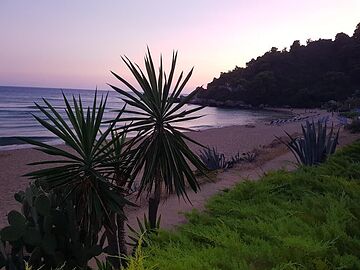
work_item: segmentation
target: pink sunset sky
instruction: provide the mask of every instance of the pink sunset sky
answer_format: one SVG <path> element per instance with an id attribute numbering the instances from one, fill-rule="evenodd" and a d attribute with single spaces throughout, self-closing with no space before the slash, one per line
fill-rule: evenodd
<path id="1" fill-rule="evenodd" d="M 300 40 L 303 45 L 307 39 L 334 38 L 339 31 L 352 35 L 356 26 L 360 21 L 360 0 L 306 0 L 302 1 L 284 0 L 236 0 L 184 0 L 180 1 L 162 0 L 115 0 L 98 1 L 82 0 L 60 0 L 56 1 L 42 0 L 0 0 L 0 85 L 31 86 L 69 88 L 108 89 L 106 83 L 119 83 L 111 77 L 109 70 L 113 70 L 129 80 L 130 76 L 119 56 L 125 55 L 142 65 L 142 60 L 147 44 L 156 58 L 162 53 L 165 59 L 170 58 L 173 49 L 179 51 L 178 70 L 188 70 L 195 65 L 195 70 L 187 90 L 189 91 L 200 85 L 205 85 L 222 72 L 230 70 L 236 66 L 243 66 L 251 59 L 261 55 L 274 46 L 280 49 L 290 46 L 294 40 Z"/>

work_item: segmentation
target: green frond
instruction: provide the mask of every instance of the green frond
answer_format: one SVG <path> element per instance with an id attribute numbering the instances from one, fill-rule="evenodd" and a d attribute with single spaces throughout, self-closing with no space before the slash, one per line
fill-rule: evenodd
<path id="1" fill-rule="evenodd" d="M 127 132 L 140 132 L 132 140 L 137 142 L 134 157 L 134 173 L 143 172 L 140 185 L 140 193 L 145 191 L 151 193 L 154 187 L 155 180 L 160 175 L 167 192 L 176 194 L 186 198 L 187 186 L 196 192 L 199 188 L 197 181 L 191 168 L 192 165 L 201 172 L 205 172 L 205 167 L 197 155 L 192 152 L 185 141 L 195 142 L 182 133 L 184 128 L 173 125 L 176 123 L 194 120 L 202 116 L 192 115 L 203 107 L 194 108 L 189 110 L 184 109 L 185 104 L 195 95 L 190 93 L 189 97 L 179 103 L 176 103 L 192 74 L 193 68 L 183 79 L 183 72 L 181 72 L 172 88 L 177 60 L 177 52 L 173 52 L 169 75 L 168 78 L 163 67 L 162 56 L 160 58 L 160 64 L 157 73 L 149 48 L 144 59 L 145 68 L 143 73 L 141 68 L 124 55 L 122 59 L 140 86 L 140 90 L 138 90 L 117 74 L 112 73 L 119 81 L 129 88 L 131 93 L 125 91 L 115 86 L 110 86 L 119 93 L 135 115 L 118 120 L 132 122 L 127 127 Z"/>

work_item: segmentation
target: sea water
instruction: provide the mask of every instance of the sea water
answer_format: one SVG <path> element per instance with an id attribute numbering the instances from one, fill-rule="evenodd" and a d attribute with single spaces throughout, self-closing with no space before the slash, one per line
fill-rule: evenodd
<path id="1" fill-rule="evenodd" d="M 39 141 L 53 143 L 62 143 L 59 139 L 39 124 L 33 116 L 38 116 L 44 119 L 44 115 L 36 108 L 35 103 L 41 105 L 45 105 L 43 98 L 47 100 L 62 116 L 66 118 L 65 108 L 62 93 L 68 98 L 76 97 L 80 96 L 83 102 L 86 106 L 91 106 L 95 94 L 95 90 L 87 90 L 47 88 L 23 87 L 0 86 L 0 150 L 30 147 L 24 143 L 17 137 L 28 137 Z M 185 122 L 177 125 L 194 130 L 200 130 L 235 125 L 239 125 L 252 124 L 262 120 L 277 118 L 284 116 L 278 113 L 267 111 L 245 110 L 210 107 L 206 107 L 194 114 L 203 116 L 198 119 Z M 104 121 L 113 119 L 117 116 L 117 111 L 123 108 L 124 104 L 119 93 L 111 90 L 107 91 L 100 90 L 97 97 L 108 95 L 107 105 L 104 116 Z M 189 109 L 198 107 L 194 105 L 185 105 L 185 109 Z"/>

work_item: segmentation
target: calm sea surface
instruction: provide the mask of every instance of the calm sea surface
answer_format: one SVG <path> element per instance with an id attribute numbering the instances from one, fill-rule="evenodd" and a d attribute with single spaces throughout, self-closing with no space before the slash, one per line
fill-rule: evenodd
<path id="1" fill-rule="evenodd" d="M 16 137 L 26 136 L 41 141 L 56 143 L 62 143 L 44 128 L 34 119 L 33 115 L 42 116 L 33 103 L 44 104 L 42 97 L 47 100 L 65 116 L 62 90 L 67 97 L 80 95 L 84 104 L 90 105 L 94 96 L 95 90 L 58 89 L 50 88 L 16 87 L 0 86 L 0 150 L 28 147 L 27 145 L 23 145 Z M 205 115 L 202 118 L 182 124 L 183 126 L 192 129 L 197 130 L 234 125 L 242 125 L 256 122 L 262 120 L 282 117 L 283 115 L 273 112 L 246 110 L 227 109 L 211 107 L 207 107 L 197 114 Z M 120 95 L 113 91 L 98 91 L 99 96 L 109 94 L 105 116 L 105 120 L 113 119 L 118 114 L 114 111 L 120 109 L 125 105 L 123 101 L 119 99 Z M 185 105 L 189 108 L 196 107 L 193 105 Z"/>

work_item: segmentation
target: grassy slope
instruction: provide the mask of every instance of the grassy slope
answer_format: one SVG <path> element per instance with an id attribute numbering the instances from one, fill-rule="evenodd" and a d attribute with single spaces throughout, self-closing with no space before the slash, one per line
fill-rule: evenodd
<path id="1" fill-rule="evenodd" d="M 360 141 L 337 153 L 325 164 L 316 168 L 303 168 L 291 173 L 280 171 L 265 176 L 262 181 L 242 183 L 235 188 L 212 198 L 208 203 L 206 212 L 189 214 L 189 223 L 180 227 L 176 232 L 162 232 L 147 251 L 147 264 L 166 270 L 189 269 L 205 270 L 216 269 L 360 269 Z"/>

